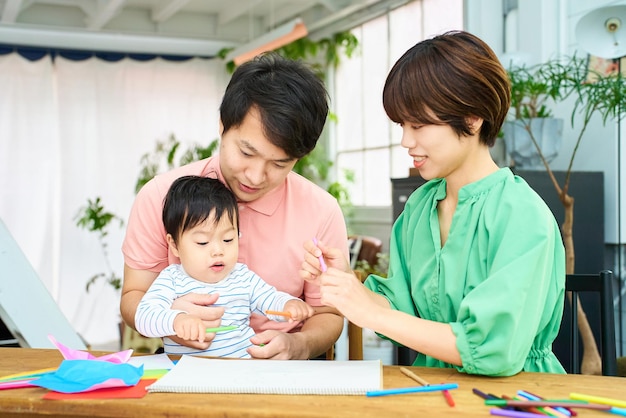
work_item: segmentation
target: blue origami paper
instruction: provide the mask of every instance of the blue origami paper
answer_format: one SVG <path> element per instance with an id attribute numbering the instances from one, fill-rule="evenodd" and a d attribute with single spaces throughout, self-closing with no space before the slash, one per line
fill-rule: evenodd
<path id="1" fill-rule="evenodd" d="M 126 363 L 112 363 L 105 361 L 81 360 L 64 360 L 58 369 L 53 373 L 47 374 L 36 380 L 30 382 L 33 386 L 38 386 L 62 393 L 74 393 L 85 392 L 103 388 L 133 386 L 137 384 L 143 374 L 143 365 L 136 367 Z"/>

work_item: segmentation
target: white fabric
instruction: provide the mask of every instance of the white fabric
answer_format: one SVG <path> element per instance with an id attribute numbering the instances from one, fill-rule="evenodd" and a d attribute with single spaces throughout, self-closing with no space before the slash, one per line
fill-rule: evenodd
<path id="1" fill-rule="evenodd" d="M 180 63 L 158 59 L 143 62 L 126 59 L 116 62 L 106 62 L 96 58 L 76 62 L 57 57 L 53 62 L 49 55 L 33 63 L 14 53 L 0 56 L 0 203 L 0 216 L 67 318 L 88 344 L 98 345 L 119 339 L 119 294 L 101 279 L 86 293 L 85 284 L 94 274 L 108 271 L 95 234 L 76 227 L 75 217 L 79 209 L 87 204 L 87 199 L 101 197 L 106 210 L 126 219 L 133 201 L 135 183 L 139 173 L 141 155 L 153 151 L 157 140 L 164 141 L 173 133 L 183 144 L 183 149 L 194 143 L 205 145 L 218 137 L 219 104 L 229 78 L 222 60 L 194 59 Z M 123 272 L 123 258 L 120 250 L 124 229 L 114 224 L 107 239 L 110 264 L 120 278 Z M 20 277 L 1 277 L 18 285 Z M 38 309 L 34 300 L 33 305 L 24 309 Z"/>

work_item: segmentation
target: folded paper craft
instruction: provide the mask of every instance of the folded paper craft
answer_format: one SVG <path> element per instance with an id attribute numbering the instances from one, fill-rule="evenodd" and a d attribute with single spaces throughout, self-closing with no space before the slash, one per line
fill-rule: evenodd
<path id="1" fill-rule="evenodd" d="M 29 386 L 37 386 L 63 393 L 77 393 L 91 391 L 96 389 L 135 386 L 143 375 L 143 365 L 136 367 L 128 363 L 133 351 L 128 350 L 97 357 L 85 351 L 72 349 L 58 342 L 51 334 L 47 336 L 58 349 L 65 359 L 57 369 L 43 374 L 35 379 L 24 381 Z"/>
<path id="2" fill-rule="evenodd" d="M 143 374 L 143 366 L 137 367 L 127 364 L 119 364 L 102 361 L 95 361 L 91 360 L 64 360 L 56 372 L 45 375 L 40 378 L 29 382 L 33 385 L 64 393 L 75 393 L 96 390 L 96 389 L 118 387 L 133 386 L 137 384 Z"/>

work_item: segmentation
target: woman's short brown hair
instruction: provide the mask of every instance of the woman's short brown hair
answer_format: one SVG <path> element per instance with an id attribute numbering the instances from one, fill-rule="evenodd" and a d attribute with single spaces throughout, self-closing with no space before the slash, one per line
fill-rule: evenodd
<path id="1" fill-rule="evenodd" d="M 433 124 L 448 124 L 460 137 L 472 134 L 468 118 L 473 116 L 484 119 L 479 135 L 481 142 L 489 146 L 493 146 L 510 106 L 510 83 L 506 72 L 493 51 L 485 42 L 470 33 L 462 31 L 450 31 L 418 43 L 407 51 L 394 65 L 387 78 L 383 92 L 383 105 L 389 118 L 396 123 Z"/>

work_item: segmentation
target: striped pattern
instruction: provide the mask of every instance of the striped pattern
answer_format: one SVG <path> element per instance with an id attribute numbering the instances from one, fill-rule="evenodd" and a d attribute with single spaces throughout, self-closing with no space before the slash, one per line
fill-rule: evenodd
<path id="1" fill-rule="evenodd" d="M 165 352 L 169 354 L 199 354 L 220 357 L 246 358 L 251 356 L 245 350 L 252 345 L 249 340 L 255 333 L 249 325 L 249 319 L 252 312 L 263 315 L 266 310 L 283 310 L 286 302 L 296 298 L 275 288 L 265 282 L 244 264 L 238 262 L 231 273 L 219 283 L 205 283 L 194 279 L 186 274 L 181 265 L 177 264 L 171 265 L 162 271 L 142 299 L 136 313 L 135 324 L 138 332 L 147 337 L 165 337 L 163 340 Z M 220 326 L 237 325 L 239 329 L 217 333 L 209 348 L 202 351 L 179 345 L 166 336 L 175 335 L 173 324 L 175 316 L 183 311 L 170 309 L 174 299 L 190 293 L 206 294 L 219 293 L 220 297 L 214 306 L 223 306 L 225 310 Z"/>

